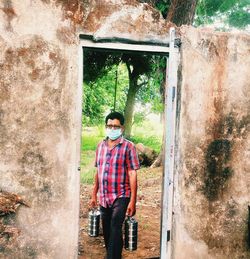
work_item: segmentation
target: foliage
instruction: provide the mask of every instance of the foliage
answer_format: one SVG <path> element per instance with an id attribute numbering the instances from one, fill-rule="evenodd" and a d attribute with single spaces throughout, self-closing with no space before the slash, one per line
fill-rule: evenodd
<path id="1" fill-rule="evenodd" d="M 103 118 L 102 114 L 104 113 L 105 109 L 105 107 L 112 103 L 111 102 L 111 96 L 105 88 L 98 87 L 99 81 L 95 82 L 97 83 L 85 84 L 84 83 L 83 98 L 83 123 L 87 125 L 95 125 L 99 123 Z"/>
<path id="2" fill-rule="evenodd" d="M 198 0 L 196 8 L 196 12 L 194 24 L 197 26 L 208 24 L 212 24 L 216 23 L 217 28 L 223 30 L 229 29 L 231 27 L 242 29 L 246 29 L 250 24 L 250 9 L 249 0 Z M 166 18 L 170 7 L 171 1 L 169 0 L 141 0 L 140 2 L 148 3 L 157 9 L 161 12 L 164 18 Z"/>
<path id="3" fill-rule="evenodd" d="M 104 118 L 105 114 L 113 110 L 114 105 L 115 85 L 116 72 L 118 68 L 117 104 L 116 105 L 118 111 L 123 111 L 125 104 L 126 94 L 126 90 L 125 90 L 128 85 L 127 71 L 125 66 L 121 66 L 113 65 L 105 73 L 98 75 L 95 81 L 84 82 L 83 89 L 83 121 L 84 125 L 96 125 L 104 123 Z"/>
<path id="4" fill-rule="evenodd" d="M 80 179 L 81 183 L 90 184 L 90 185 L 93 184 L 94 174 L 95 176 L 96 170 L 95 168 L 92 168 L 89 170 L 83 174 L 82 173 Z"/>
<path id="5" fill-rule="evenodd" d="M 96 150 L 96 148 L 98 144 L 104 137 L 105 136 L 99 136 L 98 133 L 95 137 L 95 135 L 89 135 L 85 134 L 87 135 L 83 135 L 82 140 L 82 146 L 81 150 L 84 151 L 90 150 L 92 151 Z"/>
<path id="6" fill-rule="evenodd" d="M 158 10 L 160 11 L 164 18 L 166 18 L 167 14 L 168 11 L 171 3 L 171 0 L 141 0 L 138 2 L 145 3 L 146 3 L 154 7 Z"/>
<path id="7" fill-rule="evenodd" d="M 215 23 L 216 21 L 218 25 L 217 27 L 221 29 L 226 29 L 230 27 L 234 27 L 243 29 L 250 25 L 250 13 L 249 0 L 199 0 L 197 5 L 195 23 L 197 26 L 201 25 Z"/>
<path id="8" fill-rule="evenodd" d="M 165 19 L 167 16 L 168 11 L 171 3 L 171 0 L 161 0 L 159 1 L 154 1 L 156 2 L 155 4 L 155 8 L 159 10 L 162 14 Z"/>
<path id="9" fill-rule="evenodd" d="M 166 67 L 166 58 L 161 56 L 153 56 L 151 59 L 151 73 L 147 78 L 147 83 L 144 88 L 139 89 L 136 99 L 136 101 L 141 103 L 140 104 L 145 108 L 143 112 L 145 114 L 150 113 L 148 112 L 158 113 L 162 113 L 163 111 L 163 98 L 161 88 L 162 84 L 164 84 L 164 75 Z M 150 104 L 150 107 L 147 105 Z"/>
<path id="10" fill-rule="evenodd" d="M 120 54 L 112 53 L 105 51 L 101 51 L 95 50 L 96 51 L 85 49 L 84 52 L 84 81 L 87 83 L 93 82 L 99 78 L 103 77 L 106 74 L 110 71 L 113 66 L 114 65 L 118 65 L 120 62 Z"/>
<path id="11" fill-rule="evenodd" d="M 154 112 L 162 112 L 163 107 L 161 94 L 159 90 L 163 79 L 159 66 L 162 65 L 160 57 L 139 54 L 125 53 L 115 53 L 107 52 L 103 55 L 97 55 L 95 51 L 87 51 L 84 57 L 84 79 L 83 102 L 83 121 L 84 125 L 97 125 L 103 122 L 105 115 L 113 109 L 114 105 L 116 71 L 118 71 L 117 89 L 116 96 L 116 110 L 122 112 L 125 110 L 127 96 L 130 83 L 129 73 L 133 76 L 138 76 L 137 85 L 141 86 L 139 92 L 136 97 L 136 101 L 142 104 L 151 103 L 150 109 Z M 89 70 L 93 68 L 93 72 Z"/>

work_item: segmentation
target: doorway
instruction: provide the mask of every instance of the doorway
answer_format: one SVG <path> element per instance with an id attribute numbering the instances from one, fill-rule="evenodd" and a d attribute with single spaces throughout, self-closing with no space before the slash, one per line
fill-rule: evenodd
<path id="1" fill-rule="evenodd" d="M 79 51 L 81 57 L 79 58 L 80 64 L 83 64 L 83 58 L 84 50 L 89 49 L 103 51 L 126 52 L 133 52 L 153 55 L 162 55 L 166 57 L 167 65 L 167 79 L 166 79 L 168 87 L 165 89 L 167 90 L 165 102 L 165 122 L 164 133 L 165 131 L 164 140 L 165 148 L 163 154 L 165 164 L 162 177 L 160 181 L 162 182 L 161 203 L 160 205 L 161 209 L 161 219 L 159 223 L 160 227 L 159 239 L 159 254 L 160 258 L 169 258 L 171 253 L 172 225 L 172 214 L 173 192 L 173 178 L 174 156 L 174 143 L 175 121 L 176 100 L 177 78 L 177 70 L 178 62 L 177 58 L 178 54 L 178 50 L 174 44 L 174 37 L 170 31 L 170 36 L 172 35 L 172 42 L 170 41 L 169 46 L 164 46 L 133 44 L 106 42 L 94 42 L 88 39 L 81 39 L 81 45 Z M 79 80 L 82 88 L 83 77 Z M 83 65 L 79 70 L 82 75 L 83 69 Z M 101 242 L 99 245 L 104 246 Z M 138 244 L 141 243 L 139 239 Z M 94 242 L 93 238 L 91 242 Z"/>

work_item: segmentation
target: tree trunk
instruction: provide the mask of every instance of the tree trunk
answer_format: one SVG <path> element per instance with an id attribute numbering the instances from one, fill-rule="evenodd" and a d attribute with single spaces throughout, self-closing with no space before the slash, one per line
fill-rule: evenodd
<path id="1" fill-rule="evenodd" d="M 164 105 L 164 110 L 162 114 L 162 119 L 163 131 L 161 148 L 160 152 L 158 156 L 151 166 L 151 168 L 160 167 L 162 164 L 163 166 L 164 155 L 164 151 L 166 132 L 165 114 L 166 110 L 165 109 L 165 105 L 166 99 L 165 101 L 166 94 L 167 82 L 166 73 L 167 65 L 165 68 L 161 69 L 161 71 L 163 75 L 163 80 L 160 87 L 160 91 L 162 96 L 162 102 Z"/>
<path id="2" fill-rule="evenodd" d="M 130 138 L 131 134 L 133 120 L 133 116 L 134 110 L 135 100 L 136 94 L 138 90 L 137 82 L 137 78 L 134 78 L 130 77 L 129 82 L 129 88 L 126 102 L 124 115 L 125 119 L 125 134 L 124 134 L 126 138 Z"/>
<path id="3" fill-rule="evenodd" d="M 193 23 L 194 16 L 197 3 L 197 0 L 172 0 L 168 13 L 166 20 L 174 23 L 178 26 L 180 26 L 184 24 L 186 24 L 188 25 Z"/>
<path id="4" fill-rule="evenodd" d="M 178 26 L 185 24 L 192 24 L 194 18 L 197 0 L 171 0 L 171 3 L 166 20 L 174 23 Z M 129 89 L 127 97 L 124 115 L 125 119 L 125 136 L 129 138 L 131 134 L 133 118 L 135 99 L 136 94 L 139 89 L 137 82 L 138 74 L 136 77 L 133 73 L 130 68 L 129 63 L 126 63 L 128 69 L 129 75 Z M 142 2 L 147 2 L 155 6 L 156 1 L 151 1 L 139 1 Z M 163 97 L 165 96 L 164 92 L 166 87 L 163 87 Z M 163 3 L 167 4 L 168 1 L 162 0 Z M 160 155 L 161 157 L 163 153 L 163 146 Z M 162 137 L 165 139 L 165 136 Z"/>
<path id="5" fill-rule="evenodd" d="M 184 24 L 192 24 L 193 22 L 194 17 L 197 3 L 197 0 L 172 0 L 171 3 L 170 8 L 169 8 L 166 20 L 174 23 L 178 26 L 180 26 Z M 164 128 L 162 142 L 161 150 L 158 157 L 152 165 L 151 167 L 157 167 L 162 165 L 164 160 L 164 156 L 165 128 L 166 124 L 165 120 L 165 116 L 163 116 L 163 122 Z M 165 93 L 167 85 L 166 82 L 166 78 L 164 78 L 164 85 L 162 85 L 162 89 L 163 101 L 165 104 Z M 163 72 L 165 76 L 165 71 L 163 71 Z M 165 109 L 164 112 L 166 112 Z"/>

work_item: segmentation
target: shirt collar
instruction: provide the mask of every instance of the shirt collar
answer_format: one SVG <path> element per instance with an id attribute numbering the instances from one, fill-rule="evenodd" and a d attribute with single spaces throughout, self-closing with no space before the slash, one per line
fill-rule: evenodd
<path id="1" fill-rule="evenodd" d="M 124 137 L 122 134 L 119 138 L 119 142 L 115 145 L 122 144 L 124 141 Z M 107 136 L 104 140 L 105 143 L 107 144 L 108 137 Z"/>

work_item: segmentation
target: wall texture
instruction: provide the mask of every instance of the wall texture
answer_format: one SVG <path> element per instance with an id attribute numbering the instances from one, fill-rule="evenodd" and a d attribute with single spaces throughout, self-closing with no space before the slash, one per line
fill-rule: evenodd
<path id="1" fill-rule="evenodd" d="M 64 15 L 62 8 L 54 3 L 50 5 L 41 1 L 1 1 L 0 6 L 0 136 L 0 189 L 20 194 L 31 204 L 30 208 L 20 207 L 16 217 L 9 218 L 9 223 L 20 229 L 20 236 L 15 240 L 11 239 L 1 247 L 1 253 L 10 258 L 73 258 L 77 251 L 78 213 L 77 199 L 79 190 L 78 170 L 78 157 L 76 144 L 77 132 L 76 124 L 81 122 L 76 116 L 80 99 L 77 95 L 78 91 L 77 58 L 77 38 L 73 32 L 73 27 L 69 19 L 63 19 Z"/>
<path id="2" fill-rule="evenodd" d="M 83 1 L 45 0 L 1 0 L 0 5 L 0 181 L 0 189 L 19 194 L 30 204 L 30 208 L 20 207 L 16 215 L 10 215 L 0 219 L 5 224 L 18 228 L 21 234 L 15 239 L 6 237 L 3 243 L 0 243 L 0 257 L 11 258 L 76 258 L 78 242 L 79 193 L 79 171 L 81 116 L 81 84 L 78 84 L 78 55 L 79 33 L 90 35 L 97 39 L 109 37 L 145 41 L 166 41 L 168 28 L 164 21 L 156 11 L 144 4 L 140 4 L 132 0 L 109 0 Z"/>
<path id="3" fill-rule="evenodd" d="M 144 4 L 139 4 L 134 0 L 53 0 L 1 0 L 0 6 L 0 189 L 19 194 L 30 204 L 30 208 L 20 207 L 16 215 L 10 215 L 4 218 L 4 223 L 17 227 L 21 232 L 16 239 L 6 239 L 4 244 L 0 244 L 0 257 L 11 258 L 77 258 L 77 251 L 79 204 L 79 171 L 81 116 L 81 86 L 78 82 L 78 37 L 79 33 L 90 35 L 97 39 L 124 39 L 134 41 L 168 42 L 167 34 L 169 27 L 155 10 Z M 247 142 L 249 122 L 249 35 L 239 34 L 234 35 L 208 32 L 191 28 L 182 28 L 182 46 L 179 84 L 181 89 L 178 118 L 178 137 L 175 206 L 175 225 L 174 246 L 175 258 L 247 258 L 246 239 L 247 204 L 249 203 L 249 151 L 247 151 Z"/>
<path id="4" fill-rule="evenodd" d="M 176 167 L 177 171 L 176 178 L 175 211 L 174 217 L 175 221 L 174 252 L 175 258 L 249 258 L 250 254 L 247 245 L 247 232 L 248 206 L 250 201 L 249 126 L 250 119 L 249 115 L 250 105 L 249 99 L 250 85 L 250 35 L 242 33 L 218 33 L 206 30 L 183 27 L 181 31 L 182 39 L 180 77 L 179 75 L 180 98 L 178 115 L 179 119 L 177 139 L 178 145 Z"/>

